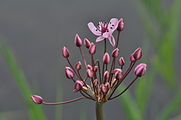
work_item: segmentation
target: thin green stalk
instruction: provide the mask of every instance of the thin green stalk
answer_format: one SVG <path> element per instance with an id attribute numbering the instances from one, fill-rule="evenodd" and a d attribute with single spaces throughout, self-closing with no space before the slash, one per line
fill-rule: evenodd
<path id="1" fill-rule="evenodd" d="M 103 108 L 103 103 L 96 102 L 96 116 L 97 120 L 104 120 L 102 106 Z"/>

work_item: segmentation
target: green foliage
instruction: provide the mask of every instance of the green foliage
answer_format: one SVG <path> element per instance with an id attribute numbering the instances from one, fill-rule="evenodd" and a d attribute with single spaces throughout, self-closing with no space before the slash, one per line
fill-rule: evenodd
<path id="1" fill-rule="evenodd" d="M 122 95 L 122 96 L 118 98 L 121 104 L 126 115 L 125 118 L 126 116 L 128 120 L 143 120 L 139 107 L 137 105 L 133 100 L 133 99 L 129 93 L 129 91 L 127 91 L 127 92 Z M 122 91 L 121 87 L 119 87 L 118 90 L 118 92 L 121 92 Z"/>
<path id="2" fill-rule="evenodd" d="M 161 116 L 158 116 L 157 120 L 168 120 L 170 116 L 178 110 L 180 109 L 181 103 L 181 92 L 179 92 L 170 104 L 167 105 L 165 109 L 164 107 L 164 109 L 160 115 Z"/>
<path id="3" fill-rule="evenodd" d="M 6 45 L 1 42 L 3 41 L 0 41 L 0 52 L 3 56 L 5 60 L 7 63 L 7 65 L 10 71 L 15 79 L 18 86 L 20 90 L 25 102 L 27 105 L 29 112 L 29 114 L 31 118 L 31 120 L 46 120 L 46 118 L 42 109 L 40 106 L 34 104 L 31 99 L 30 97 L 32 94 L 30 88 L 24 75 L 21 70 L 17 64 L 13 53 Z"/>
<path id="4" fill-rule="evenodd" d="M 170 88 L 176 87 L 176 74 L 174 66 L 174 60 L 176 53 L 176 47 L 178 43 L 178 35 L 180 26 L 180 22 L 181 0 L 174 0 L 169 10 L 168 11 L 164 11 L 163 9 L 163 5 L 160 0 L 140 0 L 139 8 L 140 16 L 143 22 L 148 38 L 149 42 L 146 42 L 150 45 L 151 44 L 155 51 L 155 54 L 151 56 L 148 56 L 148 52 L 144 53 L 145 58 L 144 56 L 145 61 L 150 62 L 151 66 L 149 66 L 149 70 L 146 76 L 145 76 L 140 80 L 136 82 L 138 82 L 135 89 L 135 93 L 136 101 L 135 101 L 131 98 L 130 94 L 123 95 L 120 99 L 120 103 L 124 106 L 124 110 L 129 120 L 137 120 L 137 119 L 141 120 L 144 118 L 145 112 L 147 109 L 147 105 L 150 95 L 155 83 L 156 79 L 155 75 L 159 74 L 163 77 L 167 84 Z M 176 92 L 176 96 L 172 102 L 162 111 L 160 116 L 157 117 L 157 120 L 167 120 L 169 119 L 171 115 L 177 111 L 181 105 L 181 92 L 177 93 Z M 180 115 L 173 120 L 176 120 L 181 119 Z M 135 111 L 138 111 L 135 116 Z M 148 58 L 150 59 L 145 59 Z"/>
<path id="5" fill-rule="evenodd" d="M 170 120 L 181 120 L 181 115 L 179 115 L 177 116 Z"/>
<path id="6" fill-rule="evenodd" d="M 6 119 L 1 113 L 0 116 L 0 120 L 6 120 Z"/>

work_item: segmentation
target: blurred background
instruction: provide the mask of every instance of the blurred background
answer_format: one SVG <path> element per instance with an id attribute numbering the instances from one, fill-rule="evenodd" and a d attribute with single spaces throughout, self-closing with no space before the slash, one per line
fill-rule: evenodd
<path id="1" fill-rule="evenodd" d="M 70 49 L 72 64 L 80 59 L 79 52 L 74 45 L 73 40 L 77 32 L 81 38 L 88 37 L 92 42 L 97 38 L 89 30 L 87 26 L 88 22 L 92 21 L 97 24 L 100 21 L 108 21 L 114 17 L 119 18 L 123 17 L 125 22 L 125 28 L 120 37 L 120 53 L 125 59 L 128 64 L 130 54 L 138 47 L 142 47 L 144 52 L 142 61 L 148 64 L 148 71 L 146 76 L 135 83 L 127 93 L 116 100 L 109 102 L 104 105 L 104 109 L 106 120 L 181 120 L 181 96 L 180 87 L 181 83 L 180 67 L 181 56 L 179 51 L 181 51 L 180 44 L 181 37 L 180 30 L 181 0 L 88 0 L 54 0 L 50 1 L 46 0 L 1 0 L 0 3 L 0 120 L 90 120 L 95 120 L 95 103 L 89 100 L 85 100 L 60 106 L 43 106 L 32 103 L 29 96 L 36 94 L 40 95 L 48 101 L 62 101 L 81 96 L 77 93 L 73 93 L 73 83 L 64 75 L 64 68 L 67 64 L 65 60 L 61 55 L 61 50 L 64 45 Z M 97 54 L 102 54 L 101 48 L 104 47 L 97 43 L 99 50 Z M 108 49 L 112 49 L 110 45 Z"/>

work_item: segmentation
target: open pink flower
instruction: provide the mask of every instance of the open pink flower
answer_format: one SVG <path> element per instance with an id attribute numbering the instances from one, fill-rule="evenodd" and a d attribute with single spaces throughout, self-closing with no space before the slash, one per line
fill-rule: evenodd
<path id="1" fill-rule="evenodd" d="M 96 36 L 100 36 L 96 39 L 96 43 L 97 42 L 103 41 L 105 38 L 109 39 L 110 44 L 113 46 L 115 45 L 115 40 L 112 34 L 117 28 L 118 26 L 119 20 L 116 18 L 112 18 L 109 23 L 107 23 L 99 22 L 98 26 L 97 27 L 91 22 L 88 23 L 88 26 L 92 33 L 96 35 Z"/>

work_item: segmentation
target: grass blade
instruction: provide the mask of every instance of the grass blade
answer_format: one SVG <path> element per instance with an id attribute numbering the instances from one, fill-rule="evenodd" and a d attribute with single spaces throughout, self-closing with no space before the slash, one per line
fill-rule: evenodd
<path id="1" fill-rule="evenodd" d="M 46 120 L 46 118 L 42 109 L 40 106 L 34 104 L 30 98 L 30 97 L 32 94 L 30 88 L 24 75 L 21 70 L 17 64 L 13 53 L 6 45 L 1 42 L 3 41 L 0 41 L 0 52 L 3 56 L 5 60 L 7 63 L 7 65 L 9 69 L 16 81 L 17 85 L 19 88 L 23 97 L 25 102 L 27 105 L 29 112 L 29 113 L 31 120 Z"/>
<path id="2" fill-rule="evenodd" d="M 126 115 L 124 116 L 126 116 L 128 120 L 143 120 L 142 115 L 141 117 L 141 113 L 137 105 L 133 100 L 130 94 L 129 95 L 129 91 L 127 91 L 127 92 L 123 94 L 123 95 L 118 98 L 120 103 L 121 103 L 121 104 Z M 118 91 L 118 92 L 122 92 L 122 90 L 119 86 Z"/>
<path id="3" fill-rule="evenodd" d="M 168 120 L 170 116 L 178 110 L 180 109 L 181 103 L 181 92 L 179 92 L 170 104 L 165 107 L 167 108 L 164 108 L 163 112 L 159 115 L 161 116 L 158 116 L 157 120 Z"/>

